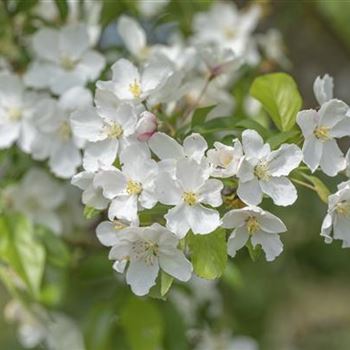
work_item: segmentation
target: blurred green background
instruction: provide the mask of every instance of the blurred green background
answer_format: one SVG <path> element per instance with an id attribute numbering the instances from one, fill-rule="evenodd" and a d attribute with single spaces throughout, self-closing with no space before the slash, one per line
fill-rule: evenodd
<path id="1" fill-rule="evenodd" d="M 251 336 L 257 340 L 262 350 L 350 350 L 350 250 L 342 249 L 339 241 L 326 246 L 319 234 L 326 207 L 314 193 L 299 188 L 300 198 L 292 208 L 271 207 L 271 211 L 282 218 L 289 229 L 282 237 L 285 249 L 282 255 L 273 263 L 266 263 L 263 258 L 253 262 L 245 249 L 240 251 L 235 259 L 231 260 L 227 275 L 218 284 L 223 297 L 224 311 L 216 320 L 208 317 L 205 305 L 198 312 L 198 326 L 211 326 L 215 329 L 223 325 L 234 333 Z M 107 251 L 99 246 L 86 248 L 82 241 L 82 246 L 77 245 L 72 254 L 74 263 L 68 276 L 57 277 L 65 297 L 65 304 L 58 306 L 81 322 L 89 349 L 98 350 L 126 349 L 124 332 L 138 332 L 125 325 L 120 325 L 119 315 L 136 308 L 141 319 L 144 312 L 150 317 L 145 321 L 154 332 L 165 332 L 164 350 L 192 349 L 185 339 L 185 320 L 171 302 L 153 299 L 147 300 L 133 298 L 123 282 L 116 282 L 109 262 L 106 257 Z M 312 84 L 316 76 L 328 73 L 335 78 L 335 96 L 350 102 L 350 23 L 350 1 L 267 1 L 260 1 L 266 14 L 257 31 L 264 31 L 269 28 L 277 28 L 282 32 L 288 56 L 292 63 L 290 72 L 297 82 L 304 100 L 304 109 L 316 106 L 312 90 Z M 195 10 L 208 6 L 208 2 L 175 2 L 175 6 L 181 10 L 163 14 L 174 20 L 180 20 L 185 28 Z M 0 350 L 16 350 L 21 348 L 17 342 L 15 328 L 8 325 L 0 315 Z M 132 2 L 125 1 L 106 1 L 102 20 L 106 24 L 125 11 L 133 13 Z M 6 26 L 6 14 L 2 13 L 0 45 L 4 45 L 5 31 L 15 30 Z M 0 285 L 0 311 L 8 300 L 8 295 Z M 326 180 L 332 191 L 337 187 L 335 182 Z M 237 1 L 238 6 L 246 6 L 248 1 Z M 163 330 L 157 328 L 160 322 Z"/>

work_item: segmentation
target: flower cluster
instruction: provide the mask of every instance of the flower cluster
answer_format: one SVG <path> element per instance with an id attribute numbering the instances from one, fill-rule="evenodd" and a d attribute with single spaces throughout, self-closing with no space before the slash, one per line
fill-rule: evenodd
<path id="1" fill-rule="evenodd" d="M 267 261 L 273 261 L 284 249 L 279 235 L 288 229 L 277 216 L 260 207 L 265 199 L 271 199 L 275 206 L 291 206 L 298 198 L 294 183 L 303 184 L 297 177 L 303 174 L 300 165 L 303 161 L 312 173 L 319 170 L 332 177 L 347 168 L 350 173 L 350 151 L 345 157 L 335 140 L 350 135 L 350 109 L 344 102 L 333 98 L 333 81 L 330 76 L 318 77 L 314 84 L 314 93 L 321 108 L 300 111 L 295 119 L 302 132 L 299 140 L 283 139 L 276 145 L 261 132 L 262 124 L 255 120 L 243 129 L 235 126 L 233 117 L 229 125 L 209 133 L 205 127 L 228 120 L 222 117 L 233 114 L 235 102 L 230 91 L 242 74 L 242 68 L 257 65 L 264 56 L 282 65 L 286 62 L 277 33 L 253 35 L 261 12 L 258 5 L 240 13 L 232 4 L 218 2 L 206 12 L 196 14 L 193 23 L 193 35 L 185 39 L 176 31 L 165 44 L 152 43 L 143 27 L 132 18 L 124 15 L 119 18 L 117 25 L 118 35 L 129 54 L 128 58 L 118 58 L 111 66 L 111 71 L 101 76 L 106 64 L 106 57 L 92 48 L 98 40 L 91 33 L 93 26 L 71 21 L 60 29 L 42 28 L 31 37 L 33 59 L 23 77 L 8 71 L 0 72 L 0 148 L 9 148 L 14 144 L 37 161 L 47 161 L 51 172 L 59 178 L 71 179 L 71 183 L 82 190 L 82 203 L 89 209 L 100 213 L 106 209 L 108 219 L 99 223 L 96 230 L 99 241 L 110 249 L 109 258 L 115 261 L 113 267 L 117 272 L 126 273 L 126 281 L 136 295 L 145 295 L 156 285 L 159 271 L 182 281 L 188 281 L 196 269 L 191 258 L 190 239 L 230 231 L 224 243 L 231 258 L 246 245 L 252 250 L 263 249 Z M 24 213 L 36 223 L 45 225 L 58 234 L 62 231 L 62 221 L 57 212 L 72 190 L 61 190 L 62 185 L 41 171 L 32 169 L 24 177 L 21 183 L 5 188 L 4 195 L 8 207 Z M 343 246 L 349 246 L 350 185 L 346 182 L 340 185 L 337 193 L 329 197 L 329 210 L 322 227 L 322 234 L 328 243 L 333 238 L 343 240 Z M 204 117 L 197 115 L 202 107 L 207 107 Z M 228 194 L 233 195 L 235 203 L 227 203 Z M 89 83 L 94 83 L 94 95 L 88 87 Z M 300 150 L 301 138 L 305 142 Z"/>

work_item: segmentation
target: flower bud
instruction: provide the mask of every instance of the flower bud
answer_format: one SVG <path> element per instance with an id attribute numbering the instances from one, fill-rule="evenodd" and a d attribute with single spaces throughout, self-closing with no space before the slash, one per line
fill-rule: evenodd
<path id="1" fill-rule="evenodd" d="M 141 116 L 138 122 L 136 127 L 136 131 L 137 139 L 140 141 L 146 141 L 156 132 L 158 125 L 157 119 L 155 115 L 153 113 L 146 111 L 145 111 L 141 113 Z"/>

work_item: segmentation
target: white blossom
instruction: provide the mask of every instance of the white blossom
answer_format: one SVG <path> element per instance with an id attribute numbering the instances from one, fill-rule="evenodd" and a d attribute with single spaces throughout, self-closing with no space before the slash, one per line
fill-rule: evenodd
<path id="1" fill-rule="evenodd" d="M 39 132 L 32 144 L 31 150 L 34 158 L 39 159 L 49 158 L 49 165 L 51 170 L 56 176 L 64 178 L 70 178 L 76 173 L 77 169 L 81 164 L 81 154 L 80 149 L 84 146 L 84 141 L 75 134 L 71 127 L 71 116 L 72 112 L 85 108 L 92 105 L 92 96 L 90 91 L 82 87 L 73 87 L 62 94 L 57 102 L 54 99 L 42 101 L 41 108 L 42 113 L 36 124 Z"/>
<path id="2" fill-rule="evenodd" d="M 297 116 L 297 123 L 301 129 L 305 139 L 303 147 L 303 160 L 313 173 L 320 165 L 321 170 L 329 176 L 333 176 L 337 175 L 339 171 L 344 170 L 346 166 L 346 162 L 343 154 L 336 142 L 336 138 L 339 138 L 350 135 L 350 117 L 346 115 L 349 108 L 345 103 L 339 100 L 333 99 L 324 103 L 318 111 L 311 109 L 299 112 Z"/>
<path id="3" fill-rule="evenodd" d="M 132 145 L 125 149 L 122 157 L 123 163 L 121 170 L 113 167 L 107 170 L 102 170 L 94 177 L 94 186 L 103 188 L 103 196 L 111 201 L 108 212 L 110 221 L 115 218 L 127 220 L 131 222 L 138 222 L 138 211 L 145 208 L 150 209 L 158 202 L 155 193 L 155 186 L 154 182 L 158 172 L 158 168 L 157 163 L 153 160 L 145 157 L 142 153 L 140 154 L 139 149 L 137 145 Z"/>
<path id="4" fill-rule="evenodd" d="M 325 243 L 331 243 L 335 239 L 342 241 L 342 247 L 346 248 L 350 246 L 350 181 L 341 183 L 338 187 L 338 191 L 334 194 L 330 195 L 328 199 L 328 210 L 327 214 L 324 219 L 322 226 L 321 232 L 321 236 L 325 237 Z"/>
<path id="5" fill-rule="evenodd" d="M 241 200 L 250 205 L 257 205 L 261 203 L 264 193 L 270 197 L 276 205 L 286 206 L 294 203 L 297 198 L 297 192 L 295 187 L 287 177 L 289 173 L 299 165 L 302 159 L 302 154 L 299 148 L 293 144 L 284 144 L 277 150 L 271 151 L 269 144 L 265 144 L 260 135 L 255 130 L 245 130 L 242 134 L 242 144 L 244 153 L 244 157 L 239 167 L 237 175 L 239 182 L 237 193 Z"/>
<path id="6" fill-rule="evenodd" d="M 92 107 L 79 110 L 73 113 L 71 119 L 71 124 L 73 132 L 79 137 L 89 142 L 85 148 L 83 162 L 84 170 L 91 171 L 96 171 L 103 167 L 112 165 L 124 145 L 128 143 L 128 137 L 134 135 L 138 120 L 137 111 L 134 106 L 128 103 L 124 103 L 113 105 L 113 101 L 110 101 L 110 93 L 102 91 L 98 94 L 100 101 L 95 102 L 98 104 L 97 109 Z"/>
<path id="7" fill-rule="evenodd" d="M 153 135 L 157 130 L 158 124 L 157 118 L 154 114 L 147 111 L 145 111 L 140 114 L 140 118 L 137 123 L 136 128 L 136 136 L 139 141 L 148 141 Z"/>
<path id="8" fill-rule="evenodd" d="M 123 262 L 128 261 L 126 276 L 126 282 L 130 285 L 133 292 L 137 295 L 141 296 L 147 294 L 152 286 L 154 286 L 160 269 L 172 276 L 182 281 L 186 281 L 191 278 L 192 270 L 192 266 L 181 251 L 177 248 L 179 240 L 173 233 L 156 223 L 147 227 L 130 227 L 117 232 L 118 238 L 110 251 L 109 258 L 118 262 Z M 119 273 L 119 265 L 117 265 L 117 270 Z"/>
<path id="9" fill-rule="evenodd" d="M 98 81 L 96 86 L 100 89 L 112 92 L 119 100 L 128 102 L 139 103 L 145 100 L 161 89 L 173 72 L 168 60 L 157 56 L 157 58 L 151 60 L 140 70 L 131 62 L 123 58 L 118 60 L 111 68 L 113 73 L 111 81 Z"/>
<path id="10" fill-rule="evenodd" d="M 212 166 L 211 175 L 215 177 L 220 177 L 224 178 L 228 177 L 235 176 L 243 159 L 243 151 L 241 142 L 237 139 L 233 139 L 233 146 L 228 146 L 219 142 L 214 142 L 214 149 L 208 150 L 207 155 L 208 160 L 210 165 Z"/>
<path id="11" fill-rule="evenodd" d="M 175 178 L 168 172 L 160 172 L 156 184 L 157 197 L 160 202 L 167 205 L 174 206 L 165 216 L 168 228 L 180 238 L 184 237 L 190 229 L 195 234 L 207 234 L 215 230 L 221 224 L 219 213 L 215 210 L 203 205 L 209 205 L 215 207 L 221 206 L 222 202 L 221 191 L 223 187 L 221 181 L 214 179 L 209 179 L 209 173 L 203 164 L 198 164 L 194 159 L 185 158 L 177 161 L 176 165 Z"/>
<path id="12" fill-rule="evenodd" d="M 237 251 L 246 245 L 249 238 L 254 248 L 260 244 L 265 254 L 267 261 L 272 261 L 283 251 L 283 245 L 278 234 L 287 231 L 286 227 L 280 219 L 274 215 L 255 206 L 250 206 L 239 209 L 234 209 L 225 214 L 222 220 L 223 221 L 222 226 L 225 228 L 234 229 L 228 241 L 228 254 L 233 257 L 235 256 Z"/>
<path id="13" fill-rule="evenodd" d="M 69 24 L 59 30 L 48 28 L 44 28 L 35 33 L 33 39 L 33 48 L 36 55 L 36 59 L 30 66 L 24 77 L 25 82 L 30 86 L 38 89 L 49 88 L 55 94 L 60 94 L 72 87 L 77 86 L 83 86 L 88 82 L 97 79 L 105 65 L 105 59 L 101 54 L 91 49 L 91 45 L 86 27 L 82 24 Z"/>
<path id="14" fill-rule="evenodd" d="M 36 135 L 35 120 L 38 116 L 38 102 L 45 97 L 40 94 L 26 90 L 20 78 L 12 73 L 6 72 L 0 72 L 0 148 L 8 148 L 15 143 L 17 143 L 23 152 L 30 153 L 32 143 Z"/>
<path id="15" fill-rule="evenodd" d="M 5 190 L 4 197 L 10 208 L 25 215 L 35 223 L 40 224 L 49 228 L 55 233 L 62 233 L 62 223 L 57 211 L 59 207 L 65 201 L 65 193 L 62 185 L 53 179 L 44 171 L 36 168 L 31 168 L 25 175 L 19 184 L 8 186 Z"/>

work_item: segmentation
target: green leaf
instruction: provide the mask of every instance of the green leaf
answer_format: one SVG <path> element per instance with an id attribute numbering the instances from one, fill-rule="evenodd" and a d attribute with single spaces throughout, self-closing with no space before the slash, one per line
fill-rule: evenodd
<path id="1" fill-rule="evenodd" d="M 121 312 L 121 324 L 124 330 L 129 345 L 132 350 L 156 350 L 161 348 L 163 333 L 163 322 L 158 309 L 154 303 L 150 300 L 146 301 L 132 296 L 126 303 Z"/>
<path id="2" fill-rule="evenodd" d="M 239 119 L 232 116 L 228 117 L 225 117 L 215 118 L 207 122 L 206 122 L 201 125 L 195 126 L 191 131 L 197 132 L 203 134 L 203 135 L 210 134 L 222 131 L 234 131 L 235 126 L 235 122 L 236 124 L 238 120 Z"/>
<path id="3" fill-rule="evenodd" d="M 191 126 L 192 128 L 198 125 L 200 126 L 204 123 L 207 116 L 210 112 L 215 106 L 215 105 L 211 106 L 196 109 L 192 117 Z"/>
<path id="4" fill-rule="evenodd" d="M 286 132 L 281 132 L 267 139 L 267 141 L 270 145 L 272 149 L 275 149 L 279 147 L 280 145 L 289 141 L 296 141 L 297 138 L 301 135 L 299 130 L 294 129 L 296 130 L 284 131 Z"/>
<path id="5" fill-rule="evenodd" d="M 58 11 L 62 20 L 65 20 L 68 14 L 68 5 L 66 0 L 54 0 L 55 3 Z"/>
<path id="6" fill-rule="evenodd" d="M 256 121 L 252 119 L 245 119 L 238 121 L 235 125 L 236 128 L 245 129 L 251 129 L 255 130 L 265 139 L 269 137 L 270 136 L 270 132 L 262 125 Z"/>
<path id="7" fill-rule="evenodd" d="M 212 279 L 219 278 L 223 273 L 225 269 L 227 261 L 227 252 L 226 235 L 224 229 L 218 229 L 211 234 L 203 235 L 195 235 L 192 233 L 188 235 L 188 243 L 191 253 L 191 259 L 195 273 L 200 277 L 207 279 Z"/>
<path id="8" fill-rule="evenodd" d="M 318 177 L 309 175 L 302 173 L 301 174 L 302 176 L 311 183 L 312 183 L 314 187 L 316 192 L 321 200 L 326 203 L 328 203 L 328 198 L 330 194 L 330 190 L 328 188 Z"/>
<path id="9" fill-rule="evenodd" d="M 26 217 L 16 214 L 6 216 L 2 216 L 0 219 L 0 236 L 2 242 L 0 246 L 0 259 L 11 266 L 27 285 L 29 289 L 36 298 L 39 294 L 45 265 L 45 258 L 46 256 L 44 248 L 34 235 L 34 229 L 32 224 Z"/>
<path id="10" fill-rule="evenodd" d="M 269 114 L 278 129 L 282 131 L 288 131 L 292 129 L 295 124 L 296 116 L 302 105 L 302 100 L 296 84 L 292 77 L 285 73 L 274 73 L 265 75 L 255 78 L 250 90 L 250 94 L 255 98 L 261 102 L 263 106 Z"/>

